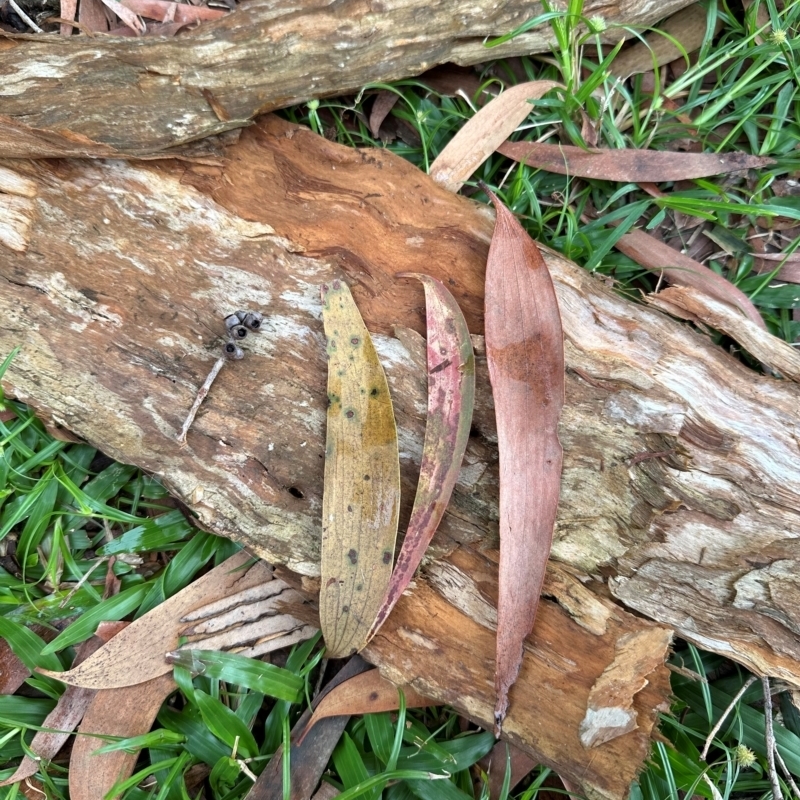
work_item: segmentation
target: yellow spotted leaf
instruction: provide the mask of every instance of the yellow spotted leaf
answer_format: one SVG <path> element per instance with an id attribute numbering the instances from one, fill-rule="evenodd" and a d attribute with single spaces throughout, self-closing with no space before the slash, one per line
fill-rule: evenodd
<path id="1" fill-rule="evenodd" d="M 347 286 L 343 281 L 335 280 L 322 288 L 323 318 L 328 354 L 328 411 L 323 503 L 320 608 L 321 627 L 329 656 L 339 658 L 348 656 L 364 647 L 391 576 L 398 522 L 400 491 L 399 456 L 395 421 L 387 382 L 371 339 Z"/>

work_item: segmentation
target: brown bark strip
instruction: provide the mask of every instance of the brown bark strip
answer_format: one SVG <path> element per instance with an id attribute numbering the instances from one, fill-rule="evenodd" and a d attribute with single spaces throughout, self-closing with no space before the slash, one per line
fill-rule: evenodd
<path id="1" fill-rule="evenodd" d="M 523 0 L 437 4 L 416 0 L 376 5 L 365 0 L 347 0 L 333 5 L 323 0 L 300 0 L 289 5 L 257 0 L 173 40 L 143 37 L 142 41 L 68 36 L 57 39 L 5 35 L 0 52 L 0 106 L 5 117 L 0 127 L 0 157 L 60 157 L 64 154 L 63 136 L 81 136 L 84 146 L 75 145 L 73 151 L 101 157 L 109 151 L 138 156 L 150 155 L 234 127 L 241 127 L 263 112 L 307 101 L 310 97 L 339 96 L 373 82 L 384 82 L 420 74 L 437 63 L 473 64 L 496 58 L 550 50 L 550 29 L 531 31 L 498 48 L 486 50 L 483 39 L 508 32 L 541 11 Z M 609 24 L 646 25 L 687 4 L 687 0 L 621 0 L 612 10 L 601 0 L 586 0 L 584 15 L 602 14 Z M 232 120 L 221 124 L 201 93 L 207 88 Z M 115 87 L 115 91 L 97 92 L 98 87 Z"/>

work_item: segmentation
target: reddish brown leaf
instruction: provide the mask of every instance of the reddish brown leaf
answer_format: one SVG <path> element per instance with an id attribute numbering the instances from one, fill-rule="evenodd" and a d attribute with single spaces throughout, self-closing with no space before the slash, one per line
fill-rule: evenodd
<path id="1" fill-rule="evenodd" d="M 718 154 L 710 153 L 682 153 L 666 151 L 626 149 L 601 149 L 589 151 L 574 146 L 545 144 L 530 142 L 505 142 L 497 148 L 498 152 L 516 161 L 551 172 L 578 177 L 624 182 L 657 182 L 674 181 L 711 176 L 751 168 L 761 168 L 775 163 L 773 159 L 739 152 Z"/>
<path id="2" fill-rule="evenodd" d="M 498 800 L 502 795 L 502 789 L 509 761 L 511 775 L 508 789 L 512 790 L 539 764 L 538 760 L 506 741 L 498 741 L 490 753 L 478 762 L 481 769 L 489 775 L 489 795 L 491 800 Z"/>
<path id="3" fill-rule="evenodd" d="M 427 320 L 428 413 L 419 480 L 413 508 L 406 535 L 386 593 L 370 633 L 370 639 L 383 623 L 409 584 L 443 516 L 458 477 L 463 456 L 468 442 L 475 397 L 475 362 L 467 324 L 459 307 L 452 295 L 439 280 L 423 274 L 400 273 L 400 277 L 415 277 L 423 283 L 426 297 Z"/>
<path id="4" fill-rule="evenodd" d="M 76 17 L 77 7 L 77 0 L 61 0 L 60 5 L 60 14 L 61 18 L 70 22 L 74 21 Z M 72 32 L 72 26 L 66 23 L 62 23 L 60 27 L 60 34 L 63 36 L 69 36 Z"/>
<path id="5" fill-rule="evenodd" d="M 81 25 L 87 29 L 94 32 L 105 32 L 109 30 L 108 20 L 103 3 L 99 0 L 80 0 L 78 15 Z"/>
<path id="6" fill-rule="evenodd" d="M 521 123 L 532 111 L 531 100 L 540 98 L 546 93 L 560 84 L 550 81 L 533 81 L 512 86 L 488 103 L 463 126 L 437 157 L 431 166 L 429 174 L 432 178 L 450 191 L 457 192 L 465 182 L 474 172 Z"/>
<path id="7" fill-rule="evenodd" d="M 39 770 L 42 760 L 49 761 L 55 757 L 83 717 L 91 701 L 95 694 L 94 690 L 68 686 L 59 699 L 57 705 L 44 720 L 42 727 L 52 729 L 38 731 L 31 742 L 30 748 L 37 758 L 26 755 L 12 776 L 0 783 L 0 787 L 21 781 L 33 775 Z M 77 652 L 74 665 L 78 665 L 104 644 L 104 640 L 97 635 L 82 644 Z"/>
<path id="8" fill-rule="evenodd" d="M 167 2 L 169 0 L 122 0 L 122 4 L 135 14 L 162 22 L 191 23 L 218 19 L 230 12 L 220 9 L 210 8 L 206 6 L 195 6 L 184 3 Z"/>
<path id="9" fill-rule="evenodd" d="M 500 478 L 500 552 L 497 638 L 495 732 L 498 736 L 508 707 L 508 692 L 516 679 L 522 659 L 523 641 L 532 629 L 552 539 L 559 497 L 562 451 L 558 438 L 558 421 L 564 401 L 564 362 L 563 337 L 557 300 L 549 272 L 539 250 L 510 211 L 484 186 L 495 206 L 497 218 L 487 263 L 485 298 L 485 338 L 487 359 L 495 404 L 498 435 Z"/>
<path id="10" fill-rule="evenodd" d="M 5 639 L 0 639 L 0 695 L 13 695 L 31 674 L 25 665 L 16 655 L 8 643 Z"/>
<path id="11" fill-rule="evenodd" d="M 298 742 L 301 743 L 305 737 L 319 720 L 329 717 L 343 715 L 353 715 L 391 711 L 399 708 L 399 695 L 397 686 L 381 676 L 379 670 L 375 669 L 360 674 L 337 686 L 324 697 L 316 708 Z M 440 702 L 424 697 L 408 686 L 403 686 L 406 708 L 440 705 Z"/>
<path id="12" fill-rule="evenodd" d="M 171 674 L 166 674 L 135 686 L 97 691 L 87 710 L 72 749 L 69 773 L 69 791 L 71 800 L 97 800 L 104 797 L 115 783 L 130 776 L 139 754 L 119 751 L 95 755 L 95 751 L 107 743 L 100 737 L 80 734 L 99 734 L 126 738 L 141 735 L 148 732 L 163 702 L 176 687 Z"/>
<path id="13" fill-rule="evenodd" d="M 270 580 L 271 574 L 266 564 L 258 562 L 248 569 L 241 569 L 251 558 L 245 551 L 241 551 L 135 621 L 79 666 L 68 671 L 57 673 L 41 672 L 71 685 L 97 689 L 131 686 L 170 672 L 173 668 L 164 658 L 165 654 L 177 648 L 179 636 L 184 625 L 181 620 L 184 615 L 207 602 Z"/>
<path id="14" fill-rule="evenodd" d="M 760 314 L 748 297 L 739 289 L 701 263 L 661 242 L 644 231 L 632 230 L 621 237 L 615 247 L 638 263 L 650 270 L 663 273 L 664 277 L 671 283 L 695 288 L 738 309 L 760 327 L 766 330 L 765 324 Z"/>
<path id="15" fill-rule="evenodd" d="M 419 81 L 429 87 L 438 94 L 445 96 L 452 96 L 461 95 L 480 104 L 493 96 L 485 89 L 478 98 L 477 94 L 485 83 L 480 80 L 473 69 L 458 66 L 451 63 L 436 66 L 419 77 Z M 493 86 L 497 89 L 499 85 L 494 82 Z"/>
<path id="16" fill-rule="evenodd" d="M 144 34 L 146 26 L 139 16 L 117 0 L 102 0 L 102 3 L 110 10 L 117 15 L 122 22 L 138 35 Z"/>
<path id="17" fill-rule="evenodd" d="M 396 103 L 399 98 L 399 94 L 384 89 L 376 94 L 370 113 L 369 122 L 370 131 L 373 137 L 378 138 L 380 131 L 381 125 Z"/>

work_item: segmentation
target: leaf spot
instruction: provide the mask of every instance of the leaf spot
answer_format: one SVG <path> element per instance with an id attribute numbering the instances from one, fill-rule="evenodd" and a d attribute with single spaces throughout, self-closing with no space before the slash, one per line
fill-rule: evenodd
<path id="1" fill-rule="evenodd" d="M 358 552 L 352 547 L 348 552 L 348 557 L 351 563 L 351 564 L 355 565 L 358 560 Z"/>

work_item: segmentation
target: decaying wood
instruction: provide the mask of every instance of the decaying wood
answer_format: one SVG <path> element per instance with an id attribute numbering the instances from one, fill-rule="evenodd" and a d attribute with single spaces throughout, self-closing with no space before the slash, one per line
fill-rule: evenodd
<path id="1" fill-rule="evenodd" d="M 390 3 L 349 0 L 332 4 L 324 0 L 285 2 L 254 0 L 244 3 L 233 13 L 176 38 L 143 38 L 8 36 L 0 41 L 0 157 L 112 156 L 118 154 L 144 156 L 247 124 L 257 114 L 317 98 L 359 90 L 365 84 L 405 78 L 447 61 L 467 65 L 509 56 L 549 51 L 552 35 L 546 24 L 490 51 L 483 46 L 486 38 L 505 34 L 542 11 L 541 6 L 520 0 L 432 4 L 424 0 L 402 0 Z M 622 0 L 612 6 L 600 0 L 587 0 L 583 12 L 586 17 L 601 16 L 608 22 L 608 41 L 615 43 L 623 35 L 617 26 L 647 26 L 688 4 L 690 0 Z"/>
<path id="2" fill-rule="evenodd" d="M 0 249 L 0 353 L 24 345 L 4 378 L 5 389 L 38 408 L 48 421 L 72 430 L 112 456 L 158 474 L 209 529 L 242 541 L 267 560 L 287 566 L 307 582 L 318 575 L 326 374 L 319 285 L 333 277 L 346 277 L 374 338 L 394 396 L 400 439 L 405 525 L 413 496 L 424 434 L 425 393 L 424 300 L 417 283 L 394 279 L 395 272 L 424 270 L 448 284 L 465 313 L 476 350 L 477 392 L 473 431 L 453 501 L 432 544 L 430 562 L 365 653 L 389 678 L 452 704 L 487 727 L 492 721 L 497 578 L 497 439 L 482 340 L 483 277 L 494 214 L 437 186 L 414 167 L 383 151 L 351 151 L 269 116 L 245 132 L 221 166 L 70 160 L 4 163 L 35 189 L 26 250 Z M 663 660 L 671 627 L 684 637 L 800 687 L 795 540 L 800 504 L 798 388 L 794 384 L 755 374 L 694 331 L 654 309 L 631 304 L 555 253 L 545 253 L 558 295 L 566 341 L 566 403 L 558 432 L 564 448 L 563 496 L 544 596 L 504 727 L 510 741 L 576 783 L 592 798 L 621 798 L 648 750 L 652 725 L 669 692 Z M 263 332 L 246 340 L 247 354 L 221 373 L 181 449 L 174 437 L 224 338 L 223 316 L 242 307 L 264 311 Z M 627 613 L 622 603 L 648 616 L 658 625 Z"/>

